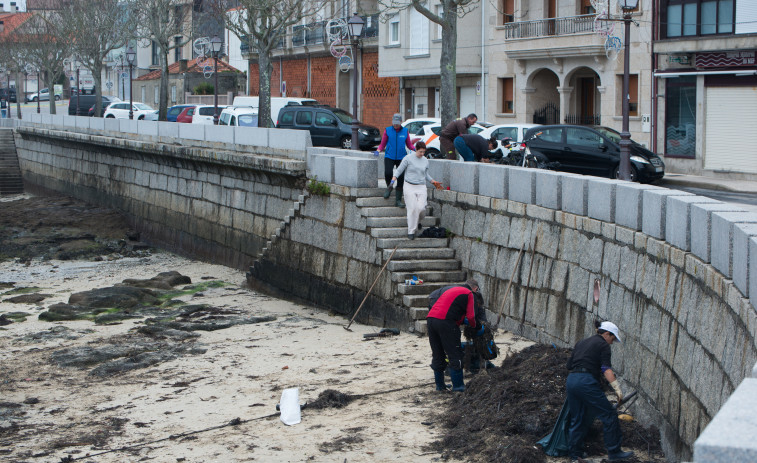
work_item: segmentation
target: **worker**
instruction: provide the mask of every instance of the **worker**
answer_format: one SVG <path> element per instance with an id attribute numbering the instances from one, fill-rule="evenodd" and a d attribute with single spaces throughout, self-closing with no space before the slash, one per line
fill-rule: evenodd
<path id="1" fill-rule="evenodd" d="M 461 335 L 460 324 L 466 324 L 474 328 L 477 324 L 475 313 L 475 301 L 474 292 L 479 292 L 479 285 L 476 280 L 470 279 L 463 285 L 449 288 L 440 295 L 429 311 L 427 318 L 428 335 L 432 354 L 432 360 L 431 367 L 434 372 L 436 389 L 442 391 L 447 390 L 447 386 L 444 381 L 444 372 L 448 363 L 453 391 L 464 391 L 463 372 L 463 351 L 461 347 Z"/>
<path id="2" fill-rule="evenodd" d="M 454 140 L 457 136 L 468 133 L 469 128 L 478 121 L 476 114 L 472 113 L 465 117 L 467 118 L 454 120 L 442 129 L 439 135 L 440 147 L 442 151 L 442 155 L 447 159 L 453 160 L 457 159 L 455 151 Z"/>
<path id="3" fill-rule="evenodd" d="M 460 154 L 464 161 L 468 162 L 475 161 L 480 163 L 485 156 L 494 156 L 494 152 L 497 148 L 498 144 L 495 137 L 488 139 L 476 134 L 464 134 L 457 136 L 454 140 L 454 146 Z"/>
<path id="4" fill-rule="evenodd" d="M 604 441 L 610 461 L 619 461 L 631 457 L 633 452 L 621 450 L 622 435 L 616 409 L 610 403 L 600 386 L 600 375 L 604 376 L 614 390 L 619 402 L 622 401 L 623 395 L 617 379 L 612 369 L 610 347 L 614 341 L 621 342 L 618 327 L 613 323 L 607 321 L 596 324 L 597 334 L 577 343 L 567 363 L 569 373 L 566 384 L 570 426 L 568 442 L 571 461 L 582 462 L 584 438 L 594 419 L 598 418 L 603 424 Z"/>

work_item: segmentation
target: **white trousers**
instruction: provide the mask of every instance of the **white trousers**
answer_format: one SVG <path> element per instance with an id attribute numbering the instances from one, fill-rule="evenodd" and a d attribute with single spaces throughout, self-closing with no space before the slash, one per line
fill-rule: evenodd
<path id="1" fill-rule="evenodd" d="M 414 234 L 417 229 L 418 223 L 425 217 L 427 201 L 427 188 L 425 184 L 417 185 L 411 184 L 406 181 L 405 180 L 403 190 L 406 207 L 408 226 L 408 234 Z"/>

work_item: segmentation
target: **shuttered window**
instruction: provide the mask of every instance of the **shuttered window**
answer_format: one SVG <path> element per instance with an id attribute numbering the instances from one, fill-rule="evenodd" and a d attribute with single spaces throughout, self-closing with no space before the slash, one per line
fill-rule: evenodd
<path id="1" fill-rule="evenodd" d="M 412 8 L 410 10 L 410 41 L 409 56 L 425 55 L 429 54 L 429 20 L 416 10 Z"/>

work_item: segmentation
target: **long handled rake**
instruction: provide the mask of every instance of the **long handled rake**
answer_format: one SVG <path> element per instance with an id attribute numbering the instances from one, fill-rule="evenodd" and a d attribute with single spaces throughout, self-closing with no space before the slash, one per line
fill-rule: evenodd
<path id="1" fill-rule="evenodd" d="M 397 249 L 397 245 L 395 247 L 387 260 L 384 264 L 373 283 L 353 316 L 348 325 L 343 327 L 345 330 L 352 331 L 350 327 L 356 317 L 371 293 L 375 285 L 390 261 L 391 261 Z"/>

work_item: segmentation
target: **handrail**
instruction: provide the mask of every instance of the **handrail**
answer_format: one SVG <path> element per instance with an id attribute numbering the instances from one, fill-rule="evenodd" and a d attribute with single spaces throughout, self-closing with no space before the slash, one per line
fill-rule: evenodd
<path id="1" fill-rule="evenodd" d="M 556 36 L 590 32 L 594 30 L 595 14 L 554 18 L 508 23 L 504 25 L 505 35 L 506 39 L 526 38 Z"/>

